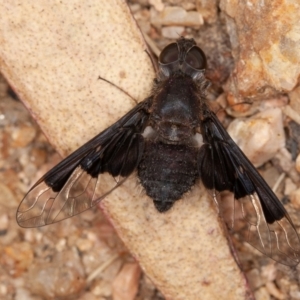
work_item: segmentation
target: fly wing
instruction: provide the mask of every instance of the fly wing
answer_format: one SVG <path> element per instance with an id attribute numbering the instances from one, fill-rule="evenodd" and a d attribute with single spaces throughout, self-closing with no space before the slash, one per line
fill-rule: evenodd
<path id="1" fill-rule="evenodd" d="M 204 144 L 199 151 L 198 166 L 201 179 L 206 188 L 221 191 L 228 190 L 232 192 L 236 201 L 236 211 L 239 207 L 243 217 L 247 223 L 247 228 L 244 230 L 246 241 L 267 256 L 281 263 L 288 265 L 298 265 L 300 258 L 300 240 L 294 225 L 289 215 L 284 207 L 262 177 L 251 163 L 231 138 L 217 118 L 215 114 L 209 111 L 206 114 L 201 125 L 203 134 Z"/>
<path id="2" fill-rule="evenodd" d="M 54 223 L 73 216 L 82 212 L 95 205 L 114 189 L 123 183 L 126 178 L 135 170 L 142 156 L 144 147 L 144 139 L 142 134 L 149 118 L 148 112 L 149 102 L 152 100 L 149 98 L 140 103 L 118 121 L 82 146 L 44 175 L 28 192 L 20 204 L 17 211 L 17 222 L 22 227 L 37 227 Z M 120 180 L 112 180 L 108 189 L 102 178 L 105 171 L 114 177 L 123 178 Z"/>

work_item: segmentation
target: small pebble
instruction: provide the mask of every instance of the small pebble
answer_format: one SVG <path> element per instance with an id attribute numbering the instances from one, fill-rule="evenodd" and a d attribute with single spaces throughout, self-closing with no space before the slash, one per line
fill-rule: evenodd
<path id="1" fill-rule="evenodd" d="M 297 189 L 291 193 L 290 198 L 291 204 L 295 209 L 299 210 L 300 208 L 300 189 Z"/>
<path id="2" fill-rule="evenodd" d="M 187 26 L 200 27 L 204 22 L 202 16 L 198 12 L 194 11 L 187 11 L 185 10 L 181 7 L 172 6 L 172 7 L 169 6 L 164 8 L 164 10 L 159 13 L 152 13 L 151 18 L 151 23 L 156 26 L 159 27 L 164 25 L 165 26 Z"/>
<path id="3" fill-rule="evenodd" d="M 255 299 L 258 300 L 269 300 L 271 299 L 270 295 L 268 291 L 265 287 L 263 287 L 254 292 Z"/>
<path id="4" fill-rule="evenodd" d="M 26 242 L 22 242 L 18 243 L 14 243 L 13 245 L 5 247 L 4 249 L 4 253 L 1 255 L 5 255 L 6 259 L 4 259 L 10 266 L 11 264 L 11 272 L 13 272 L 15 276 L 20 276 L 20 274 L 24 272 L 32 263 L 33 262 L 34 254 L 32 248 L 30 244 Z"/>
<path id="5" fill-rule="evenodd" d="M 114 300 L 133 300 L 137 294 L 141 272 L 141 270 L 138 264 L 136 263 L 129 263 L 124 265 L 122 269 L 115 279 L 112 286 L 113 292 L 112 292 Z"/>
<path id="6" fill-rule="evenodd" d="M 1 234 L 1 233 L 6 232 L 8 228 L 9 219 L 7 214 L 1 214 L 0 217 L 0 236 Z"/>
<path id="7" fill-rule="evenodd" d="M 262 276 L 265 280 L 266 281 L 274 281 L 276 279 L 277 271 L 276 266 L 272 261 L 271 263 L 267 265 L 262 267 Z"/>
<path id="8" fill-rule="evenodd" d="M 183 34 L 183 33 L 185 29 L 183 26 L 166 26 L 168 27 L 163 27 L 161 31 L 163 37 L 171 39 L 176 39 Z"/>
<path id="9" fill-rule="evenodd" d="M 300 155 L 299 153 L 296 159 L 295 166 L 298 173 L 300 173 Z"/>
<path id="10" fill-rule="evenodd" d="M 76 242 L 76 245 L 81 252 L 90 250 L 93 246 L 94 245 L 93 241 L 92 241 L 88 239 L 78 238 Z"/>
<path id="11" fill-rule="evenodd" d="M 163 10 L 165 6 L 162 1 L 163 0 L 149 0 L 149 4 L 153 6 L 156 10 L 160 12 L 161 11 Z"/>
<path id="12" fill-rule="evenodd" d="M 112 293 L 112 291 L 111 282 L 106 280 L 100 279 L 99 279 L 93 283 L 91 287 L 91 293 L 96 296 L 99 297 L 111 297 Z"/>
<path id="13" fill-rule="evenodd" d="M 0 181 L 0 205 L 2 205 L 5 207 L 11 208 L 15 208 L 18 203 L 18 202 L 11 190 L 5 185 L 3 185 Z"/>
<path id="14" fill-rule="evenodd" d="M 275 282 L 267 282 L 266 285 L 266 287 L 270 294 L 271 295 L 277 299 L 282 300 L 286 299 L 285 298 L 284 294 L 280 292 L 280 291 L 276 286 L 274 283 Z"/>
<path id="15" fill-rule="evenodd" d="M 210 24 L 214 23 L 217 19 L 218 9 L 218 1 L 216 0 L 209 0 L 211 1 L 203 0 L 200 0 L 196 1 L 196 7 L 198 12 L 202 15 L 204 20 L 209 24 Z"/>
<path id="16" fill-rule="evenodd" d="M 260 274 L 259 270 L 257 269 L 252 269 L 246 273 L 246 276 L 252 289 L 254 290 L 262 286 L 263 284 Z"/>
<path id="17" fill-rule="evenodd" d="M 232 138 L 256 167 L 260 166 L 272 158 L 278 151 L 278 150 L 283 148 L 285 144 L 285 137 L 283 129 L 282 116 L 281 109 L 277 108 L 275 109 L 269 109 L 263 112 L 259 113 L 248 119 L 236 119 L 228 126 L 228 132 Z"/>
<path id="18" fill-rule="evenodd" d="M 13 142 L 12 143 L 12 147 L 25 147 L 31 142 L 32 142 L 36 135 L 36 129 L 31 125 L 26 124 L 22 124 L 22 125 L 13 130 L 11 137 Z"/>
<path id="19" fill-rule="evenodd" d="M 284 195 L 287 195 L 288 196 L 297 189 L 297 185 L 289 178 L 286 178 L 285 180 L 285 184 Z"/>
<path id="20" fill-rule="evenodd" d="M 78 254 L 74 251 L 64 251 L 54 256 L 52 261 L 48 263 L 43 261 L 37 262 L 36 260 L 30 268 L 28 276 L 30 279 L 28 286 L 31 292 L 38 295 L 44 299 L 68 299 L 77 295 L 85 288 L 85 274 Z"/>

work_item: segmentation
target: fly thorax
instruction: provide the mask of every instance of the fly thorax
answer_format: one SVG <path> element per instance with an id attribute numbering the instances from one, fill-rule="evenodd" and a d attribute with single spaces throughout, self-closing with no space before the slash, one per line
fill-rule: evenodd
<path id="1" fill-rule="evenodd" d="M 151 124 L 161 138 L 162 139 L 168 142 L 183 142 L 192 138 L 195 133 L 195 129 L 198 125 L 199 121 L 199 102 L 198 95 L 195 93 L 194 86 L 186 85 L 182 85 L 182 80 L 185 81 L 182 77 L 179 82 L 176 77 L 171 79 L 164 84 L 164 89 L 160 90 L 155 96 L 151 116 Z"/>

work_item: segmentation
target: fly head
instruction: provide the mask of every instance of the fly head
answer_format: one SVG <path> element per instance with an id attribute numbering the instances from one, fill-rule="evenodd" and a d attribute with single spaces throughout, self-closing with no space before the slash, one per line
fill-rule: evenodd
<path id="1" fill-rule="evenodd" d="M 199 117 L 204 106 L 206 106 L 205 101 L 204 94 L 207 87 L 207 82 L 204 77 L 206 65 L 206 57 L 202 50 L 198 47 L 193 39 L 188 39 L 180 38 L 176 43 L 172 43 L 163 50 L 159 58 L 159 69 L 157 83 L 154 88 L 153 99 L 153 105 L 151 109 L 151 124 L 161 140 L 167 143 L 184 144 L 189 143 L 195 135 L 200 124 Z"/>

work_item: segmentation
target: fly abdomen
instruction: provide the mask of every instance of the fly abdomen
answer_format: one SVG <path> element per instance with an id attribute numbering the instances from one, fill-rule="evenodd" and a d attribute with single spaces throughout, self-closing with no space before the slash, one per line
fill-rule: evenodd
<path id="1" fill-rule="evenodd" d="M 138 174 L 141 184 L 145 189 L 148 196 L 152 198 L 158 211 L 163 212 L 171 208 L 175 201 L 181 198 L 183 194 L 190 190 L 198 177 L 197 164 L 197 148 L 184 145 L 168 144 L 151 140 L 147 140 L 145 146 L 144 153 L 141 161 L 138 167 Z"/>

